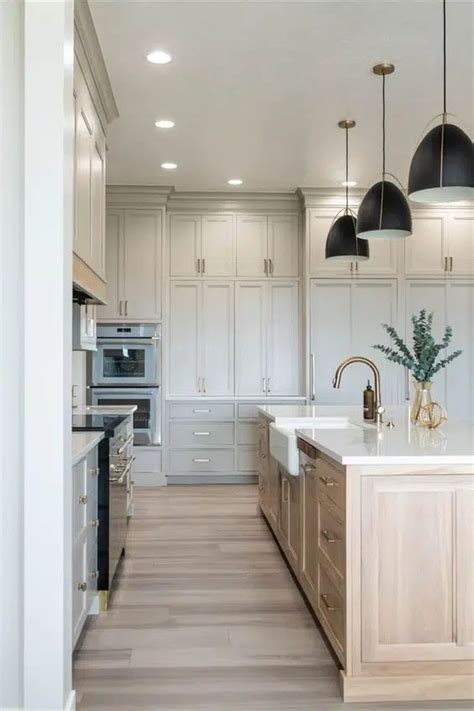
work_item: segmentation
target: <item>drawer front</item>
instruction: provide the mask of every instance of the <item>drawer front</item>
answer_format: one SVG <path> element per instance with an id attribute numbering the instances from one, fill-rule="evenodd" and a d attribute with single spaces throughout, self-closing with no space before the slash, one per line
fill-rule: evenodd
<path id="1" fill-rule="evenodd" d="M 198 472 L 233 471 L 234 467 L 234 449 L 197 449 L 187 450 L 170 450 L 170 472 Z"/>
<path id="2" fill-rule="evenodd" d="M 337 469 L 319 457 L 316 463 L 316 467 L 318 482 L 318 490 L 328 497 L 332 501 L 344 511 L 345 509 L 345 476 L 344 472 Z"/>
<path id="3" fill-rule="evenodd" d="M 246 422 L 237 422 L 237 444 L 242 445 L 257 445 L 258 441 L 258 423 Z"/>
<path id="4" fill-rule="evenodd" d="M 258 451 L 257 447 L 239 446 L 237 452 L 237 470 L 248 472 L 258 472 L 259 468 L 259 464 Z"/>
<path id="5" fill-rule="evenodd" d="M 85 458 L 73 468 L 73 541 L 75 541 L 87 525 L 88 502 L 87 483 L 87 461 Z"/>
<path id="6" fill-rule="evenodd" d="M 190 403 L 171 403 L 169 407 L 169 420 L 182 419 L 234 419 L 234 405 L 231 403 L 214 403 L 192 402 Z"/>
<path id="7" fill-rule="evenodd" d="M 72 599 L 73 643 L 75 644 L 87 614 L 88 597 L 87 596 L 87 539 L 82 538 L 73 545 L 72 569 L 72 580 L 73 584 Z"/>
<path id="8" fill-rule="evenodd" d="M 341 579 L 341 585 L 345 574 L 345 530 L 344 525 L 331 509 L 331 504 L 325 502 L 325 500 L 321 495 L 318 500 L 318 545 L 321 555 L 325 555 L 328 560 L 334 567 Z"/>
<path id="9" fill-rule="evenodd" d="M 203 447 L 218 446 L 222 447 L 233 446 L 234 442 L 234 423 L 220 422 L 204 422 L 174 422 L 170 423 L 170 447 Z"/>
<path id="10" fill-rule="evenodd" d="M 319 585 L 318 586 L 319 593 L 318 606 L 318 611 L 334 635 L 342 650 L 344 650 L 345 644 L 345 626 L 344 599 L 339 593 L 333 582 L 327 574 L 323 566 L 319 565 L 318 570 Z"/>

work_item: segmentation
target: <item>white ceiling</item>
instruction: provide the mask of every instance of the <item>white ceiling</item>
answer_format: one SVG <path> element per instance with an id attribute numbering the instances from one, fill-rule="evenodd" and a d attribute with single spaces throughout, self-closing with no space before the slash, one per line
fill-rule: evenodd
<path id="1" fill-rule="evenodd" d="M 133 2 L 89 0 L 120 114 L 109 128 L 108 183 L 172 184 L 179 190 L 286 190 L 301 186 L 340 186 L 344 171 L 344 132 L 337 128 L 337 120 L 349 116 L 359 123 L 351 132 L 351 175 L 362 187 L 376 180 L 380 169 L 381 79 L 371 73 L 372 64 L 386 60 L 396 64 L 396 73 L 387 79 L 387 168 L 406 184 L 409 163 L 414 147 L 429 120 L 441 111 L 441 0 L 380 0 L 316 2 Z M 473 133 L 473 7 L 472 1 L 448 0 L 448 107 L 466 131 Z M 160 48 L 172 54 L 172 63 L 154 66 L 144 59 L 148 51 Z M 155 119 L 172 117 L 177 127 L 166 131 L 154 128 Z M 177 171 L 163 171 L 159 165 L 166 160 L 178 163 Z M 238 176 L 245 182 L 241 188 L 230 188 L 225 181 Z"/>

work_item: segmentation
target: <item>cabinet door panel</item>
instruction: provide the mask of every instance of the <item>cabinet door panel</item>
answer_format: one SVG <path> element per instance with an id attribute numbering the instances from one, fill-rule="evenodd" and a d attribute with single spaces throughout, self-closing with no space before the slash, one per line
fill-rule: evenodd
<path id="1" fill-rule="evenodd" d="M 125 210 L 124 266 L 124 295 L 125 301 L 124 308 L 126 317 L 141 320 L 159 320 L 161 316 L 161 215 L 158 211 L 142 210 Z"/>
<path id="2" fill-rule="evenodd" d="M 122 210 L 108 210 L 106 217 L 106 259 L 107 305 L 98 307 L 98 319 L 121 318 L 121 304 L 123 297 L 121 292 L 123 277 L 123 234 L 124 214 Z"/>
<path id="3" fill-rule="evenodd" d="M 171 215 L 170 220 L 169 250 L 170 266 L 170 276 L 197 276 L 197 261 L 201 256 L 201 220 L 200 216 L 194 215 Z"/>
<path id="4" fill-rule="evenodd" d="M 460 216 L 445 217 L 445 228 L 448 234 L 448 245 L 449 256 L 452 261 L 452 274 L 462 276 L 474 276 L 474 215 Z"/>
<path id="5" fill-rule="evenodd" d="M 79 105 L 76 114 L 75 158 L 76 162 L 75 209 L 76 222 L 75 227 L 74 250 L 88 265 L 91 260 L 91 157 L 92 135 L 91 125 L 86 115 Z"/>
<path id="6" fill-rule="evenodd" d="M 390 275 L 396 276 L 398 271 L 398 258 L 399 252 L 403 245 L 399 242 L 395 240 L 376 240 L 370 240 L 369 248 L 370 250 L 370 256 L 369 260 L 358 263 L 357 272 L 362 275 L 368 275 L 372 274 L 377 276 Z"/>
<path id="7" fill-rule="evenodd" d="M 205 379 L 204 386 L 207 395 L 233 395 L 234 388 L 234 283 L 203 283 L 202 320 L 202 346 L 203 364 L 202 375 Z"/>
<path id="8" fill-rule="evenodd" d="M 413 233 L 405 241 L 406 275 L 441 275 L 445 273 L 445 257 L 447 253 L 447 247 L 445 243 L 443 215 L 413 216 Z"/>
<path id="9" fill-rule="evenodd" d="M 207 215 L 202 217 L 202 246 L 201 253 L 203 261 L 203 266 L 202 271 L 205 276 L 231 276 L 235 273 L 234 264 L 234 249 L 233 226 L 233 219 L 232 215 Z"/>
<path id="10" fill-rule="evenodd" d="M 300 387 L 299 375 L 300 371 L 298 284 L 292 283 L 272 283 L 268 285 L 269 295 L 269 313 L 267 321 L 268 345 L 267 370 L 269 395 L 298 395 Z"/>
<path id="11" fill-rule="evenodd" d="M 267 216 L 255 216 L 237 215 L 236 237 L 237 259 L 237 276 L 261 277 L 265 276 L 264 261 L 267 257 Z"/>
<path id="12" fill-rule="evenodd" d="M 447 312 L 446 321 L 453 329 L 453 340 L 448 352 L 458 349 L 462 349 L 462 354 L 450 364 L 447 367 L 444 373 L 440 372 L 435 376 L 435 384 L 433 392 L 434 399 L 438 400 L 437 391 L 439 379 L 446 377 L 446 405 L 449 419 L 462 419 L 473 420 L 474 416 L 474 282 L 452 281 L 446 285 L 447 295 Z"/>
<path id="13" fill-rule="evenodd" d="M 99 276 L 105 277 L 105 163 L 104 154 L 101 147 L 98 146 L 97 142 L 94 142 L 91 155 L 91 265 Z"/>
<path id="14" fill-rule="evenodd" d="M 268 255 L 271 260 L 271 275 L 275 277 L 297 277 L 299 273 L 299 221 L 297 215 L 274 215 L 268 217 Z"/>
<path id="15" fill-rule="evenodd" d="M 266 284 L 253 282 L 236 284 L 236 359 L 235 370 L 237 395 L 251 396 L 256 395 L 265 396 L 264 378 L 266 378 L 266 344 L 265 340 L 267 311 L 266 306 Z"/>
<path id="16" fill-rule="evenodd" d="M 365 551 L 362 569 L 362 659 L 367 662 L 463 659 L 466 651 L 457 643 L 455 628 L 456 613 L 454 591 L 454 577 L 456 566 L 461 564 L 456 555 L 455 520 L 456 513 L 454 484 L 440 477 L 391 476 L 367 477 L 362 482 L 361 548 Z M 424 523 L 420 536 L 420 521 Z"/>
<path id="17" fill-rule="evenodd" d="M 170 286 L 169 327 L 170 348 L 169 353 L 169 389 L 171 395 L 198 395 L 198 377 L 200 377 L 199 346 L 199 337 L 200 321 L 199 317 L 201 297 L 201 284 L 197 282 L 172 282 Z"/>
<path id="18" fill-rule="evenodd" d="M 354 400 L 354 391 L 350 390 L 351 382 L 351 376 L 346 378 L 340 389 L 336 390 L 332 387 L 332 382 L 337 365 L 346 358 L 354 354 L 352 350 L 351 317 L 351 283 L 347 281 L 334 281 L 312 280 L 311 285 L 311 351 L 315 357 L 315 380 L 314 387 L 316 404 L 351 404 Z M 361 397 L 359 392 L 359 403 Z"/>
<path id="19" fill-rule="evenodd" d="M 380 352 L 374 349 L 373 345 L 380 343 L 384 344 L 388 342 L 388 337 L 382 326 L 383 322 L 397 327 L 397 289 L 396 282 L 389 280 L 366 281 L 358 280 L 353 284 L 352 313 L 352 351 L 354 355 L 361 355 L 373 360 L 380 370 L 381 378 L 381 398 L 384 405 L 398 403 L 399 385 L 403 371 L 399 365 L 389 362 Z M 351 366 L 345 380 L 341 385 L 341 389 L 349 387 L 352 399 L 352 404 L 361 404 L 363 391 L 369 379 L 374 387 L 372 374 L 365 365 L 356 364 Z"/>
<path id="20" fill-rule="evenodd" d="M 473 564 L 474 558 L 474 489 L 472 485 L 468 488 L 461 487 L 456 493 L 456 527 L 457 557 L 456 606 L 457 610 L 456 621 L 456 638 L 459 645 L 467 650 L 466 656 L 470 658 L 474 657 L 474 568 Z"/>

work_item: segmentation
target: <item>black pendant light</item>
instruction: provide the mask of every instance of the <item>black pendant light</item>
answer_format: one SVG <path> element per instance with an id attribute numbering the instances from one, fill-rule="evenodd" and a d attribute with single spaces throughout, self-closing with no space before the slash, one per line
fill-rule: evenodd
<path id="1" fill-rule="evenodd" d="M 382 129 L 382 180 L 373 185 L 364 196 L 359 208 L 357 222 L 357 233 L 359 237 L 367 239 L 383 238 L 394 239 L 408 237 L 412 232 L 412 220 L 408 202 L 400 188 L 391 181 L 386 180 L 385 157 L 385 77 L 394 72 L 394 64 L 384 63 L 373 66 L 373 73 L 382 77 L 382 106 L 383 110 Z"/>
<path id="2" fill-rule="evenodd" d="M 336 218 L 331 225 L 326 242 L 325 257 L 329 260 L 335 260 L 351 262 L 363 261 L 369 259 L 369 246 L 367 240 L 357 238 L 356 229 L 356 216 L 350 209 L 348 203 L 348 164 L 349 160 L 348 143 L 348 130 L 356 125 L 354 120 L 347 119 L 339 122 L 338 127 L 345 129 L 346 165 L 345 163 L 346 174 L 345 185 L 346 189 L 345 194 L 346 204 L 342 215 Z"/>
<path id="3" fill-rule="evenodd" d="M 474 199 L 474 147 L 469 136 L 458 126 L 447 122 L 446 61 L 446 0 L 443 0 L 443 111 L 441 124 L 431 129 L 418 146 L 412 160 L 409 173 L 408 190 L 410 199 L 417 202 L 433 204 Z"/>

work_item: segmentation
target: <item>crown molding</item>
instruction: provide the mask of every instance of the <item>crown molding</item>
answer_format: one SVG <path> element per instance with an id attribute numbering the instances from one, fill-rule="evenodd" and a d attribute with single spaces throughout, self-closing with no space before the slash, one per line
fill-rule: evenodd
<path id="1" fill-rule="evenodd" d="M 298 197 L 294 192 L 265 193 L 261 192 L 246 193 L 242 192 L 237 193 L 223 192 L 173 192 L 168 201 L 168 208 L 170 212 L 189 211 L 195 211 L 204 212 L 208 211 L 225 210 L 236 212 L 240 211 L 247 212 L 264 212 L 268 211 L 285 212 L 300 212 L 300 205 Z"/>
<path id="2" fill-rule="evenodd" d="M 107 185 L 106 190 L 106 199 L 107 207 L 134 208 L 140 207 L 149 208 L 163 207 L 167 205 L 170 196 L 174 190 L 173 186 L 163 186 L 147 185 L 143 186 L 131 185 Z"/>
<path id="3" fill-rule="evenodd" d="M 74 5 L 74 47 L 76 56 L 80 65 L 104 130 L 109 123 L 119 116 L 118 108 L 114 96 L 104 59 L 87 0 L 75 0 Z"/>

